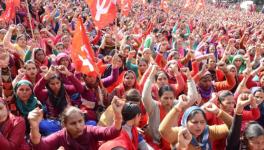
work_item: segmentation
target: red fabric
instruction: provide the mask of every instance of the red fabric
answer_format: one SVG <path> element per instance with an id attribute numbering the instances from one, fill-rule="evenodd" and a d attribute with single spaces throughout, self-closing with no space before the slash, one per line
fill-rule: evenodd
<path id="1" fill-rule="evenodd" d="M 35 76 L 35 82 L 32 81 L 29 76 L 26 75 L 22 78 L 25 80 L 30 81 L 33 85 L 34 87 L 35 85 L 42 77 L 39 73 Z"/>
<path id="2" fill-rule="evenodd" d="M 252 76 L 250 76 L 247 81 L 246 83 L 246 87 L 249 89 L 253 87 L 257 86 L 257 83 L 252 80 L 254 77 Z M 216 75 L 217 81 L 224 81 L 225 75 L 224 77 L 224 73 L 220 70 L 216 69 Z M 236 77 L 238 77 L 238 83 L 240 83 L 243 79 L 244 78 L 243 74 L 240 74 Z"/>
<path id="3" fill-rule="evenodd" d="M 120 84 L 114 89 L 116 89 L 118 94 L 116 94 L 120 96 L 118 97 L 123 97 L 125 95 L 126 89 L 125 85 L 123 83 L 124 77 L 125 79 L 125 75 L 127 72 L 127 71 L 125 72 L 121 72 L 123 73 L 119 76 L 117 81 L 111 86 L 110 86 L 111 88 L 109 89 L 110 91 L 112 87 L 116 85 L 116 84 Z M 136 79 L 136 74 L 132 71 L 128 72 L 131 73 L 132 73 L 134 77 L 135 81 L 134 86 L 133 84 L 133 88 L 137 89 L 141 94 L 143 87 L 144 84 L 142 82 L 142 85 L 139 85 Z M 108 90 L 109 87 L 106 89 Z"/>
<path id="4" fill-rule="evenodd" d="M 111 0 L 94 0 L 92 1 L 88 0 L 86 1 L 89 6 L 94 23 L 98 28 L 99 29 L 101 29 L 113 22 L 117 16 L 117 11 L 116 4 Z M 103 4 L 105 5 L 102 5 Z"/>
<path id="5" fill-rule="evenodd" d="M 112 140 L 108 141 L 100 146 L 99 150 L 110 150 L 116 147 L 119 147 L 126 148 L 126 150 L 137 150 L 138 146 L 138 133 L 136 127 L 132 127 L 132 134 L 133 138 L 132 141 L 129 137 L 128 133 L 124 130 L 121 131 L 120 135 L 116 138 Z"/>
<path id="6" fill-rule="evenodd" d="M 1 128 L 2 137 L 1 135 L 0 137 L 0 141 L 1 149 L 6 149 L 6 150 L 10 149 L 23 150 L 29 150 L 30 148 L 25 139 L 24 139 L 26 128 L 25 122 L 23 118 L 21 117 L 17 117 L 13 115 L 10 112 L 9 117 L 5 122 Z"/>
<path id="7" fill-rule="evenodd" d="M 98 70 L 95 63 L 95 56 L 92 48 L 89 41 L 88 37 L 86 36 L 86 32 L 82 22 L 81 18 L 79 18 L 78 21 L 74 36 L 72 42 L 72 46 L 73 48 L 71 52 L 71 56 L 72 60 L 75 65 L 76 69 L 76 71 L 95 76 L 97 76 Z"/>
<path id="8" fill-rule="evenodd" d="M 245 111 L 245 109 L 242 113 L 243 118 L 242 119 L 242 129 L 241 127 L 242 131 L 245 127 L 248 121 L 257 120 L 260 116 L 260 112 L 258 108 L 254 108 L 249 111 Z M 206 117 L 208 124 L 209 125 L 219 125 L 224 124 L 224 122 L 214 114 L 208 112 L 206 113 Z M 223 139 L 214 141 L 212 145 L 213 147 L 213 149 L 222 150 L 226 149 L 225 148 L 226 140 L 226 138 Z"/>
<path id="9" fill-rule="evenodd" d="M 160 148 L 163 150 L 171 150 L 170 145 L 170 143 L 165 140 L 162 138 L 161 137 L 161 141 Z M 158 103 L 158 104 L 160 111 L 160 121 L 162 121 L 166 115 L 167 114 L 166 111 L 161 104 L 162 103 Z"/>
<path id="10" fill-rule="evenodd" d="M 121 83 L 123 82 L 123 78 L 125 73 L 124 70 L 118 77 L 117 81 L 115 82 L 110 86 L 106 88 L 107 92 L 110 93 Z"/>
<path id="11" fill-rule="evenodd" d="M 20 3 L 20 0 L 7 0 L 6 3 L 6 10 L 4 11 L 0 17 L 0 20 L 4 20 L 8 22 L 9 21 L 15 18 L 16 12 L 15 7 L 19 7 Z"/>
<path id="12" fill-rule="evenodd" d="M 150 22 L 147 27 L 147 29 L 139 38 L 135 39 L 137 42 L 138 43 L 142 43 L 143 39 L 145 39 L 147 35 L 149 35 L 151 32 L 154 26 L 152 22 Z"/>

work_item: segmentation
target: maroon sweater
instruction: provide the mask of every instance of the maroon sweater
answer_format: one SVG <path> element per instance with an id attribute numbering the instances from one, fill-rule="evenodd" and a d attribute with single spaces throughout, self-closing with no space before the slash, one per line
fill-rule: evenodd
<path id="1" fill-rule="evenodd" d="M 39 150 L 56 150 L 61 146 L 63 146 L 65 150 L 94 150 L 98 149 L 98 141 L 105 141 L 113 139 L 119 136 L 120 130 L 115 129 L 115 127 L 108 127 L 90 126 L 86 126 L 84 130 L 84 133 L 79 137 L 75 139 L 71 138 L 71 136 L 70 136 L 65 128 L 47 137 L 41 139 L 40 143 L 36 145 L 33 145 L 33 148 Z"/>
<path id="2" fill-rule="evenodd" d="M 48 91 L 45 87 L 47 82 L 47 80 L 46 80 L 42 77 L 35 86 L 34 91 L 35 94 L 38 99 L 41 103 L 46 104 L 48 111 L 49 116 L 58 116 L 60 112 L 59 111 L 59 110 L 54 107 L 49 100 L 48 95 Z M 84 90 L 84 88 L 78 79 L 72 75 L 72 76 L 67 77 L 67 80 L 71 82 L 73 84 L 71 85 L 66 85 L 64 84 L 65 89 L 68 95 L 68 100 L 69 98 L 68 104 L 70 105 L 71 103 L 70 96 L 75 93 Z"/>
<path id="3" fill-rule="evenodd" d="M 1 126 L 0 129 L 1 130 L 0 135 L 0 149 L 7 150 L 29 150 L 30 148 L 28 144 L 26 142 L 24 138 L 25 137 L 26 127 L 24 119 L 21 117 L 17 117 L 13 115 L 10 112 L 9 117 Z"/>

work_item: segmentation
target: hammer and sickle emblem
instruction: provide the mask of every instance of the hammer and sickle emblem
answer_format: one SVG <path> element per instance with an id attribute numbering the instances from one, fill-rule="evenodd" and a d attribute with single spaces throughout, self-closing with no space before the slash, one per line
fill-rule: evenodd
<path id="1" fill-rule="evenodd" d="M 88 67 L 90 71 L 94 71 L 95 70 L 93 66 L 89 60 L 88 58 L 83 58 L 82 56 L 78 55 L 79 59 L 83 62 L 83 65 Z M 86 52 L 88 52 L 84 44 L 81 48 L 81 50 L 87 54 L 89 54 Z"/>
<path id="2" fill-rule="evenodd" d="M 96 10 L 95 20 L 98 21 L 99 21 L 101 17 L 101 15 L 106 14 L 107 14 L 111 5 L 111 3 L 115 3 L 111 0 L 103 0 L 101 4 L 100 5 L 100 0 L 97 0 L 96 7 L 97 12 Z M 108 5 L 107 3 L 108 1 Z"/>

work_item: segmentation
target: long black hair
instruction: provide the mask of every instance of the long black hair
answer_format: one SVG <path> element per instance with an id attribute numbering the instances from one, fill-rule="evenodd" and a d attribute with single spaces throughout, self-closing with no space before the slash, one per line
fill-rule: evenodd
<path id="1" fill-rule="evenodd" d="M 59 110 L 59 113 L 61 113 L 67 105 L 66 94 L 67 94 L 65 90 L 65 88 L 59 76 L 57 75 L 55 75 L 49 79 L 46 85 L 46 87 L 48 90 L 48 97 L 50 101 L 55 108 Z M 54 79 L 58 79 L 61 83 L 61 86 L 59 92 L 57 96 L 56 97 L 54 93 L 49 86 L 50 81 Z"/>

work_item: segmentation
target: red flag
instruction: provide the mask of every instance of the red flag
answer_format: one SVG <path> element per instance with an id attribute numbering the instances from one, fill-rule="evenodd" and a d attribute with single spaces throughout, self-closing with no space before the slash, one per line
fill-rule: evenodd
<path id="1" fill-rule="evenodd" d="M 89 39 L 86 34 L 86 32 L 82 21 L 80 17 L 78 20 L 78 22 L 75 31 L 72 43 L 72 46 L 71 57 L 75 66 L 77 71 L 82 72 L 82 73 L 91 75 L 96 76 L 98 71 L 96 66 L 95 61 L 94 52 L 90 44 Z"/>
<path id="2" fill-rule="evenodd" d="M 116 0 L 86 0 L 86 1 L 90 8 L 92 17 L 94 21 L 95 26 L 99 27 L 98 28 L 98 29 L 102 29 L 103 28 L 114 21 L 117 16 Z"/>
<path id="3" fill-rule="evenodd" d="M 169 4 L 168 0 L 162 0 L 160 6 L 165 12 L 168 12 L 169 10 L 169 6 L 168 2 Z"/>
<path id="4" fill-rule="evenodd" d="M 123 16 L 128 16 L 132 6 L 132 0 L 120 0 L 121 14 L 125 15 Z"/>
<path id="5" fill-rule="evenodd" d="M 0 20 L 4 20 L 8 22 L 9 21 L 15 18 L 16 12 L 15 7 L 18 7 L 20 4 L 20 0 L 7 0 L 6 3 L 6 8 L 5 10 L 0 17 Z"/>

